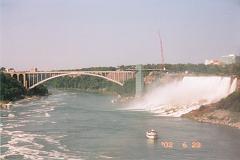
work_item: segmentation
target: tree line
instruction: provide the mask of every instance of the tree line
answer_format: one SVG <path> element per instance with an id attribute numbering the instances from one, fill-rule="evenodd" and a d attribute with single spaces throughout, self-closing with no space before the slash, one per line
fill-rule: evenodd
<path id="1" fill-rule="evenodd" d="M 125 81 L 124 85 L 123 86 L 119 86 L 119 85 L 101 78 L 97 77 L 82 75 L 83 76 L 71 77 L 67 76 L 63 77 L 58 77 L 60 78 L 53 79 L 47 82 L 47 84 L 49 87 L 60 88 L 76 88 L 80 90 L 87 91 L 105 92 L 118 93 L 116 94 L 127 95 L 134 95 L 135 93 L 135 79 L 133 79 Z"/>
<path id="2" fill-rule="evenodd" d="M 190 63 L 186 64 L 164 64 L 165 69 L 166 67 L 166 72 L 173 73 L 182 73 L 186 71 L 190 73 L 201 74 L 205 74 L 224 75 L 236 75 L 240 76 L 240 64 L 236 64 L 220 65 L 213 65 L 197 64 L 193 64 Z M 75 69 L 76 70 L 94 71 L 92 70 L 100 71 L 108 70 L 112 71 L 121 70 L 135 69 L 135 65 L 120 65 L 122 66 L 114 67 L 93 67 L 89 68 Z M 147 64 L 142 66 L 145 69 L 161 69 L 163 66 L 160 64 Z M 144 71 L 145 75 L 151 71 Z"/>

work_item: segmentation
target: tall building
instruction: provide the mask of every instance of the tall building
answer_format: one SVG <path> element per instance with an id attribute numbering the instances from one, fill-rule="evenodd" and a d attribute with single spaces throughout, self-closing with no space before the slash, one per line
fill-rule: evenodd
<path id="1" fill-rule="evenodd" d="M 240 56 L 235 55 L 233 54 L 229 54 L 231 55 L 223 56 L 221 57 L 220 60 L 223 64 L 231 64 L 240 63 Z"/>

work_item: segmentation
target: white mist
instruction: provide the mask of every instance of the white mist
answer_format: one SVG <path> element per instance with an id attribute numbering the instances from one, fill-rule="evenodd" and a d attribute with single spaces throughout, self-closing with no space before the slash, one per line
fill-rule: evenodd
<path id="1" fill-rule="evenodd" d="M 144 110 L 156 113 L 161 116 L 168 116 L 179 117 L 183 114 L 187 113 L 195 109 L 197 109 L 202 105 L 216 102 L 225 97 L 231 93 L 236 89 L 236 78 L 232 82 L 230 77 L 222 77 L 218 76 L 208 77 L 188 77 L 184 77 L 182 80 L 173 82 L 163 86 L 158 87 L 146 94 L 140 102 L 136 103 L 131 107 L 127 109 L 140 110 Z"/>

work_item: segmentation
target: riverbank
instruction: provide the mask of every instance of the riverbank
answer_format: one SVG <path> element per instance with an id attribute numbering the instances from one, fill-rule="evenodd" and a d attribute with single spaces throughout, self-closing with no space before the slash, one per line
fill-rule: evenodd
<path id="1" fill-rule="evenodd" d="M 31 101 L 29 100 L 40 99 L 42 97 L 50 95 L 49 93 L 43 96 L 37 95 L 29 96 L 25 96 L 20 99 L 18 99 L 11 101 L 0 101 L 0 110 L 3 109 L 10 109 L 10 108 L 14 103 L 18 102 Z"/>
<path id="2" fill-rule="evenodd" d="M 11 101 L 0 101 L 0 109 L 9 109 L 12 103 Z"/>
<path id="3" fill-rule="evenodd" d="M 16 79 L 12 77 L 8 74 L 6 74 L 2 72 L 0 72 L 0 85 L 1 83 L 0 92 L 0 109 L 9 109 L 13 102 L 27 98 L 33 97 L 36 96 L 43 96 L 48 95 L 48 90 L 45 86 L 41 84 L 37 86 L 30 90 L 25 88 L 21 82 L 20 82 Z"/>
<path id="4" fill-rule="evenodd" d="M 182 117 L 184 117 L 192 119 L 200 122 L 209 123 L 215 124 L 224 125 L 237 128 L 240 129 L 240 93 L 238 92 L 234 92 L 234 93 L 216 103 L 202 106 L 199 109 L 195 110 L 183 115 Z"/>

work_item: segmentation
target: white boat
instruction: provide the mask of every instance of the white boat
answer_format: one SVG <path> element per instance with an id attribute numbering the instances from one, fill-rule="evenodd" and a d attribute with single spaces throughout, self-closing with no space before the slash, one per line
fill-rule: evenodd
<path id="1" fill-rule="evenodd" d="M 152 130 L 146 132 L 146 137 L 150 139 L 157 139 L 158 137 L 157 133 L 154 129 L 150 129 Z"/>

